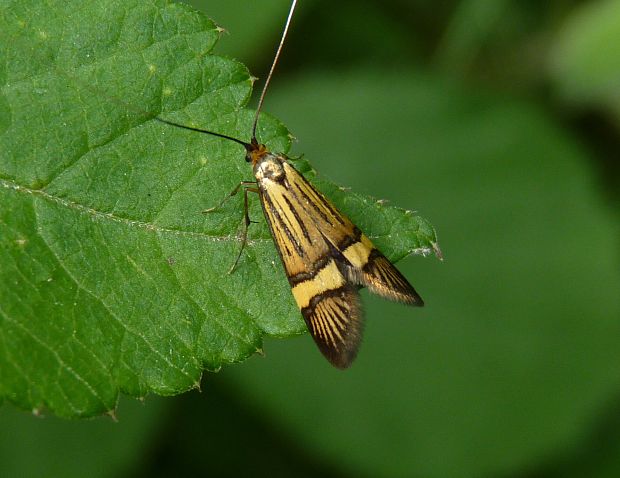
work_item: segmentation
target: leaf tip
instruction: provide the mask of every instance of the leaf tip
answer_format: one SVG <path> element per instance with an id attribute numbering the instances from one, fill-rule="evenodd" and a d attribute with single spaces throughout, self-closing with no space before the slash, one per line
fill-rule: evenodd
<path id="1" fill-rule="evenodd" d="M 107 415 L 116 423 L 118 422 L 118 418 L 116 412 L 116 408 L 108 410 L 104 413 Z"/>
<path id="2" fill-rule="evenodd" d="M 435 255 L 439 260 L 443 261 L 444 259 L 443 254 L 440 248 L 438 243 L 436 241 L 431 243 L 433 251 Z"/>

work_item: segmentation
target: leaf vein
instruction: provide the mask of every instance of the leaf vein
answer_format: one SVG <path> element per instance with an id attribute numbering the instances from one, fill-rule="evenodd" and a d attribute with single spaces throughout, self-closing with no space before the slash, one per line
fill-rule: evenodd
<path id="1" fill-rule="evenodd" d="M 83 377 L 63 360 L 59 353 L 51 346 L 29 329 L 17 320 L 13 319 L 2 310 L 0 308 L 0 312 L 7 322 L 11 323 L 29 336 L 36 342 L 50 353 L 56 360 L 59 366 L 59 371 L 64 369 L 86 388 L 101 404 L 105 406 L 105 403 L 94 387 Z M 63 381 L 59 380 L 59 385 L 59 389 L 64 396 L 71 407 L 74 413 L 79 414 L 79 410 L 74 406 L 66 395 L 62 386 L 60 385 Z"/>
<path id="2" fill-rule="evenodd" d="M 29 194 L 57 204 L 65 208 L 77 211 L 91 216 L 104 221 L 109 221 L 119 223 L 131 228 L 133 227 L 160 234 L 168 234 L 189 237 L 195 237 L 215 242 L 238 242 L 239 238 L 235 235 L 214 235 L 203 232 L 183 230 L 164 227 L 153 223 L 123 217 L 110 213 L 101 211 L 67 199 L 58 197 L 39 189 L 34 189 L 20 185 L 10 180 L 4 179 L 0 179 L 0 186 L 17 192 L 23 194 Z M 250 245 L 269 241 L 270 239 L 255 238 L 247 241 Z"/>
<path id="3" fill-rule="evenodd" d="M 228 332 L 229 340 L 233 337 L 237 338 L 241 342 L 252 345 L 251 341 L 248 341 L 247 339 L 236 332 L 234 327 L 227 326 L 226 321 L 222 322 L 217 316 L 213 315 L 211 318 L 225 331 Z M 189 300 L 193 303 L 202 311 L 206 321 L 203 324 L 210 318 L 202 307 L 192 298 L 190 293 L 182 284 L 178 277 L 173 267 L 172 270 L 172 274 L 179 288 Z M 212 283 L 211 288 L 217 288 L 221 295 L 233 302 L 230 296 L 223 290 Z M 161 245 L 158 241 L 158 245 L 163 256 L 163 250 L 161 249 Z M 243 312 L 247 314 L 244 310 Z M 236 307 L 239 311 L 238 307 Z"/>
<path id="4" fill-rule="evenodd" d="M 65 271 L 67 275 L 75 284 L 79 288 L 88 294 L 101 304 L 114 320 L 115 320 L 128 332 L 142 340 L 154 354 L 160 358 L 172 368 L 177 370 L 182 374 L 194 381 L 195 380 L 179 367 L 174 364 L 148 340 L 145 336 L 134 330 L 133 330 L 112 311 L 102 298 L 99 297 L 84 286 L 80 282 L 64 264 L 61 258 L 56 253 L 53 248 L 49 245 L 43 236 L 41 236 L 48 249 L 57 261 L 59 266 Z M 36 206 L 34 208 L 36 218 L 38 223 L 38 214 Z"/>

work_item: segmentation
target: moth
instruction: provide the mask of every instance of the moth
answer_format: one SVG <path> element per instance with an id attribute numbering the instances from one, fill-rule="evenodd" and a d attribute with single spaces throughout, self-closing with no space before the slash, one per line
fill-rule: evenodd
<path id="1" fill-rule="evenodd" d="M 267 89 L 282 49 L 296 4 L 293 0 L 281 39 L 260 97 L 254 120 L 250 143 L 227 135 L 191 127 L 158 118 L 161 122 L 186 129 L 205 133 L 235 142 L 246 148 L 245 160 L 252 165 L 255 180 L 241 182 L 219 205 L 204 212 L 211 212 L 219 208 L 228 199 L 243 189 L 245 224 L 243 231 L 241 248 L 231 270 L 237 265 L 247 239 L 247 230 L 251 222 L 248 213 L 248 192 L 257 192 L 277 250 L 281 259 L 295 300 L 313 338 L 323 355 L 336 367 L 343 369 L 349 367 L 356 356 L 361 341 L 363 324 L 359 289 L 366 286 L 370 292 L 392 300 L 414 306 L 423 306 L 423 301 L 408 281 L 356 226 L 294 168 L 285 155 L 272 152 L 256 138 L 257 123 Z"/>

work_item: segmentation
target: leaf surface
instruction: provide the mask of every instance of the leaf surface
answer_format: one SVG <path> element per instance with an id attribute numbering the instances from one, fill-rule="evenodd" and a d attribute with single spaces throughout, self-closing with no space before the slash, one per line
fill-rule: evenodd
<path id="1" fill-rule="evenodd" d="M 185 6 L 158 1 L 134 1 L 0 2 L 0 267 L 0 396 L 26 409 L 48 409 L 61 416 L 89 416 L 114 409 L 120 391 L 140 398 L 150 391 L 168 396 L 199 386 L 202 370 L 217 370 L 224 364 L 241 361 L 261 349 L 263 336 L 286 337 L 305 331 L 257 201 L 252 202 L 250 213 L 260 224 L 250 229 L 250 242 L 234 275 L 226 274 L 239 249 L 243 198 L 237 197 L 219 211 L 205 216 L 201 211 L 218 203 L 240 181 L 252 178 L 241 147 L 233 142 L 164 125 L 152 119 L 157 116 L 248 140 L 253 111 L 243 109 L 252 92 L 252 77 L 241 63 L 210 54 L 221 32 L 212 21 Z M 317 177 L 306 162 L 297 165 L 393 259 L 431 250 L 437 239 L 432 226 L 416 215 L 341 189 Z M 261 117 L 259 136 L 272 150 L 286 152 L 291 139 L 285 127 L 267 115 Z"/>

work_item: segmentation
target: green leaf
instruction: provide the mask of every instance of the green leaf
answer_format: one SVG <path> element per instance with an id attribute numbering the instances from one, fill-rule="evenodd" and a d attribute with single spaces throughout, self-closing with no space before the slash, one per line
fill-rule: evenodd
<path id="1" fill-rule="evenodd" d="M 61 416 L 90 416 L 114 409 L 121 391 L 139 398 L 150 392 L 167 395 L 198 387 L 203 369 L 216 370 L 261 350 L 263 336 L 286 337 L 305 331 L 264 220 L 250 231 L 250 240 L 236 273 L 226 274 L 240 246 L 241 197 L 229 202 L 223 210 L 204 216 L 200 211 L 219 202 L 241 180 L 252 178 L 241 147 L 234 143 L 154 122 L 156 116 L 248 139 L 253 112 L 243 109 L 251 94 L 252 80 L 246 68 L 238 62 L 210 54 L 221 32 L 212 21 L 185 6 L 158 1 L 135 1 L 0 2 L 0 85 L 0 396 L 26 409 L 47 409 Z M 437 244 L 433 227 L 416 215 L 340 189 L 325 180 L 315 181 L 392 259 L 429 251 Z M 272 150 L 286 152 L 291 139 L 285 127 L 271 117 L 261 116 L 259 136 Z M 255 220 L 263 215 L 258 201 L 253 201 L 250 211 Z M 314 182 L 314 172 L 306 165 L 306 173 Z"/>
<path id="2" fill-rule="evenodd" d="M 245 2 L 198 0 L 188 0 L 186 3 L 197 9 L 206 13 L 219 25 L 226 30 L 225 40 L 217 46 L 219 54 L 243 59 L 244 63 L 250 66 L 255 65 L 258 72 L 261 76 L 267 72 L 270 66 L 263 56 L 266 51 L 273 55 L 275 44 L 282 29 L 284 20 L 288 10 L 289 4 L 280 0 L 262 0 L 258 2 Z M 304 14 L 304 4 L 302 3 L 297 6 L 294 19 L 295 24 L 299 25 Z M 287 41 L 286 50 L 290 51 L 291 36 Z"/>

